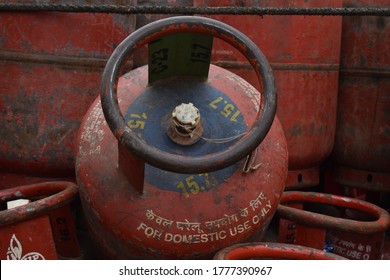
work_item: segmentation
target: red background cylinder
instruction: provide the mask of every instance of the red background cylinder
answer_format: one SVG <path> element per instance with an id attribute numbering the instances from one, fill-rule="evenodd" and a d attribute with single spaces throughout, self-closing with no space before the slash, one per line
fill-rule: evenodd
<path id="1" fill-rule="evenodd" d="M 305 187 L 319 185 L 319 165 L 328 158 L 333 148 L 335 131 L 340 53 L 341 27 L 341 17 L 305 16 L 250 16 L 214 15 L 210 17 L 231 25 L 244 33 L 261 48 L 273 68 L 278 94 L 277 115 L 281 122 L 287 139 L 289 154 L 289 174 L 286 184 L 286 188 Z M 220 41 L 216 41 L 212 62 L 237 74 L 259 89 L 258 81 L 245 60 L 240 54 Z M 254 1 L 194 0 L 194 6 L 234 6 L 283 7 L 341 7 L 341 0 L 333 1 L 288 1 L 284 0 L 262 1 Z"/>
<path id="2" fill-rule="evenodd" d="M 340 79 L 339 101 L 337 113 L 337 126 L 333 156 L 333 161 L 336 166 L 333 171 L 335 180 L 340 184 L 351 187 L 356 187 L 374 191 L 390 191 L 390 81 L 389 77 L 390 61 L 389 47 L 390 43 L 390 19 L 386 17 L 373 16 L 361 17 L 343 17 L 343 26 L 341 56 L 341 63 L 342 69 Z M 383 0 L 379 1 L 363 0 L 356 1 L 344 0 L 344 7 L 390 7 L 389 1 Z"/>
<path id="3" fill-rule="evenodd" d="M 121 40 L 134 30 L 135 24 L 134 15 L 120 15 L 97 13 L 73 13 L 39 12 L 30 13 L 14 12 L 2 12 L 0 19 L 1 30 L 0 35 L 0 169 L 3 173 L 12 172 L 44 177 L 63 177 L 74 176 L 74 164 L 73 145 L 82 118 L 92 102 L 96 97 L 99 86 L 101 73 L 109 56 Z M 77 4 L 81 1 L 54 1 L 58 3 Z M 110 4 L 120 4 L 124 1 L 98 1 Z"/>

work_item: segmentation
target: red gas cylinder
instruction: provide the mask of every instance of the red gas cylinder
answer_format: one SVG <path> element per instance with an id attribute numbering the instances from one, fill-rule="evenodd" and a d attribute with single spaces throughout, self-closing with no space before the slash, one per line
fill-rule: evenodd
<path id="1" fill-rule="evenodd" d="M 72 201 L 77 197 L 78 193 L 76 186 L 70 182 L 47 182 L 6 189 L 0 191 L 0 201 L 4 204 L 23 199 L 32 200 L 26 204 L 13 207 L 8 207 L 8 210 L 0 211 L 0 259 L 19 260 L 54 259 L 61 258 L 80 258 L 81 254 L 77 238 L 72 209 L 70 206 Z M 1 205 L 3 209 L 7 209 L 6 205 Z"/>
<path id="2" fill-rule="evenodd" d="M 279 234 L 279 242 L 286 243 L 290 243 L 320 249 L 324 249 L 349 259 L 382 259 L 385 239 L 385 232 L 390 226 L 390 216 L 387 211 L 375 205 L 362 200 L 339 196 L 312 192 L 296 192 L 290 191 L 283 193 L 277 212 L 280 217 Z"/>
<path id="3" fill-rule="evenodd" d="M 102 76 L 101 100 L 96 100 L 86 115 L 79 133 L 76 164 L 77 180 L 80 187 L 83 207 L 90 232 L 107 258 L 178 258 L 183 259 L 210 258 L 219 250 L 233 243 L 260 238 L 264 233 L 277 207 L 287 174 L 287 147 L 283 131 L 279 122 L 274 116 L 276 98 L 272 72 L 264 56 L 246 36 L 227 25 L 214 20 L 198 17 L 172 17 L 149 24 L 136 31 L 120 44 L 111 57 Z M 239 77 L 219 67 L 209 64 L 213 37 L 218 37 L 237 48 L 247 57 L 257 74 L 263 86 L 261 100 L 256 89 Z M 145 45 L 149 48 L 149 66 L 141 67 L 125 74 L 119 79 L 121 67 L 134 51 Z"/>
<path id="4" fill-rule="evenodd" d="M 273 259 L 284 260 L 288 259 L 297 260 L 345 260 L 345 258 L 332 253 L 317 249 L 303 246 L 288 244 L 265 242 L 257 242 L 253 243 L 246 243 L 233 245 L 219 251 L 213 258 L 217 260 L 234 260 Z M 267 273 L 266 268 L 258 273 L 265 276 Z"/>
<path id="5" fill-rule="evenodd" d="M 390 43 L 390 18 L 377 16 L 361 17 L 354 17 L 345 17 L 343 21 L 342 52 L 342 70 L 340 80 L 339 101 L 337 115 L 337 126 L 333 159 L 335 164 L 334 175 L 336 182 L 344 186 L 361 188 L 367 190 L 383 192 L 390 192 L 390 81 L 389 77 L 390 57 L 389 47 Z M 344 0 L 344 6 L 349 7 L 390 7 L 389 1 L 383 0 L 379 1 L 363 0 L 356 1 Z"/>
<path id="6" fill-rule="evenodd" d="M 211 16 L 236 28 L 245 34 L 260 47 L 269 61 L 274 72 L 276 86 L 278 93 L 278 102 L 277 115 L 283 127 L 287 139 L 289 155 L 289 173 L 286 185 L 287 189 L 292 188 L 316 186 L 319 182 L 319 167 L 329 156 L 333 148 L 335 131 L 338 87 L 340 53 L 341 25 L 342 21 L 341 17 L 307 16 L 279 16 L 221 15 Z M 294 0 L 250 1 L 210 0 L 195 0 L 193 5 L 202 7 L 219 6 L 249 6 L 272 7 L 311 8 L 320 7 L 341 7 L 342 0 Z M 256 76 L 243 56 L 219 40 L 215 45 L 212 62 L 238 75 L 259 89 Z"/>
<path id="7" fill-rule="evenodd" d="M 134 30 L 135 21 L 134 16 L 106 14 L 84 13 L 30 12 L 10 12 L 2 11 L 0 19 L 0 97 L 0 172 L 10 172 L 43 177 L 63 177 L 74 176 L 74 143 L 81 120 L 96 96 L 102 71 L 109 56 L 119 42 Z M 80 4 L 79 0 L 66 1 L 67 4 Z M 119 0 L 113 1 L 99 1 L 119 4 L 123 2 Z M 53 4 L 65 1 L 49 1 Z"/>

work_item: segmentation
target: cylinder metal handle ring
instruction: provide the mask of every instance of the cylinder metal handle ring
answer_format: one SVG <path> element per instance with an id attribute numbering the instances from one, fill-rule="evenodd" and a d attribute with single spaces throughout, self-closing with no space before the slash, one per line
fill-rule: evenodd
<path id="1" fill-rule="evenodd" d="M 212 19 L 192 16 L 177 16 L 156 21 L 142 27 L 131 34 L 119 44 L 109 59 L 103 73 L 101 85 L 101 101 L 103 112 L 109 127 L 117 139 L 122 144 L 131 152 L 151 165 L 169 171 L 181 173 L 202 173 L 218 170 L 234 164 L 248 155 L 262 142 L 272 125 L 276 110 L 276 92 L 273 73 L 270 66 L 265 57 L 255 44 L 244 34 L 226 24 Z M 149 145 L 127 126 L 123 116 L 119 109 L 117 91 L 119 77 L 122 68 L 130 56 L 139 48 L 157 39 L 163 35 L 179 33 L 184 32 L 208 34 L 221 39 L 233 46 L 245 56 L 255 71 L 258 79 L 263 87 L 262 100 L 257 117 L 246 135 L 228 149 L 208 155 L 191 157 L 174 155 L 163 151 Z"/>

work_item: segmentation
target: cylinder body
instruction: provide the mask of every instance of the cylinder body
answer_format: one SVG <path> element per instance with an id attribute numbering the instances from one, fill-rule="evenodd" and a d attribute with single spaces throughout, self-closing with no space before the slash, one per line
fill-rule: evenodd
<path id="1" fill-rule="evenodd" d="M 118 161 L 118 143 L 105 123 L 99 100 L 96 100 L 84 120 L 79 135 L 76 166 L 78 183 L 81 189 L 82 203 L 91 232 L 107 258 L 178 258 L 182 259 L 209 258 L 218 250 L 233 242 L 258 239 L 262 236 L 274 212 L 283 189 L 287 171 L 287 147 L 280 123 L 276 120 L 265 140 L 259 147 L 251 165 L 253 169 L 246 173 L 242 171 L 243 161 L 221 170 L 204 174 L 180 174 L 165 171 L 146 165 L 144 187 L 142 196 L 134 189 L 117 167 Z M 147 87 L 147 67 L 141 67 L 126 74 L 119 80 L 118 93 L 120 106 L 129 125 L 146 142 L 167 152 L 185 156 L 210 154 L 229 147 L 233 142 L 213 143 L 210 139 L 219 139 L 237 135 L 245 131 L 256 117 L 259 100 L 255 89 L 239 77 L 219 67 L 211 66 L 208 82 L 199 82 L 190 78 L 181 77 Z M 199 109 L 204 129 L 203 138 L 191 146 L 182 146 L 171 141 L 166 132 L 167 124 L 174 108 L 181 103 L 192 103 Z"/>
<path id="2" fill-rule="evenodd" d="M 345 186 L 362 188 L 373 191 L 390 191 L 390 83 L 389 78 L 390 56 L 388 49 L 390 42 L 390 19 L 386 17 L 344 17 L 341 56 L 342 70 L 340 80 L 339 102 L 337 113 L 338 118 L 333 159 L 335 164 L 334 175 L 336 182 Z M 344 0 L 344 7 L 361 7 L 365 6 L 380 7 L 390 7 L 388 1 L 350 1 Z"/>

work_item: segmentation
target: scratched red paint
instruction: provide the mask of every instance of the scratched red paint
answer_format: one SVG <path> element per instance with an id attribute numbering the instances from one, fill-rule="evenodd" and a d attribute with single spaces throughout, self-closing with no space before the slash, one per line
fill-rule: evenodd
<path id="1" fill-rule="evenodd" d="M 342 57 L 341 64 L 343 70 L 340 77 L 340 85 L 338 109 L 337 115 L 338 121 L 333 156 L 335 180 L 340 184 L 351 187 L 357 187 L 365 190 L 381 192 L 390 190 L 390 81 L 389 77 L 390 55 L 388 46 L 390 45 L 390 19 L 386 17 L 345 17 L 343 21 L 343 28 L 341 53 Z M 389 1 L 384 0 L 380 1 L 362 0 L 356 1 L 344 0 L 345 6 L 352 7 L 370 6 L 375 7 L 390 7 Z"/>
<path id="2" fill-rule="evenodd" d="M 46 177 L 74 177 L 74 163 L 73 148 L 75 136 L 83 116 L 98 93 L 101 72 L 108 57 L 119 42 L 135 29 L 135 16 L 123 15 L 83 13 L 61 13 L 49 12 L 31 13 L 3 12 L 0 21 L 1 28 L 0 35 L 0 129 L 2 133 L 0 140 L 0 171 L 19 173 L 26 175 Z"/>

